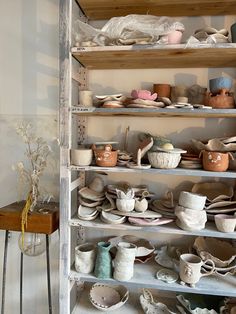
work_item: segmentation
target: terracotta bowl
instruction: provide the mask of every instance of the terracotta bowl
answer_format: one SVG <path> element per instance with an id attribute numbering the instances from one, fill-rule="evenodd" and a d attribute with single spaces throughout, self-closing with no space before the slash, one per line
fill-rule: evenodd
<path id="1" fill-rule="evenodd" d="M 201 152 L 202 156 L 202 162 L 204 170 L 211 171 L 223 172 L 227 170 L 229 166 L 229 158 L 230 154 L 228 153 L 215 152 L 205 151 L 205 150 Z"/>

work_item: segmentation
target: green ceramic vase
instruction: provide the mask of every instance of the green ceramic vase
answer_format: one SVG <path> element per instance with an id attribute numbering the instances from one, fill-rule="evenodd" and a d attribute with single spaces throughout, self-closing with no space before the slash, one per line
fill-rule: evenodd
<path id="1" fill-rule="evenodd" d="M 105 279 L 107 278 L 111 278 L 112 276 L 112 260 L 109 251 L 111 247 L 111 243 L 109 242 L 99 242 L 97 245 L 97 255 L 95 264 L 95 268 L 94 273 L 97 278 Z"/>

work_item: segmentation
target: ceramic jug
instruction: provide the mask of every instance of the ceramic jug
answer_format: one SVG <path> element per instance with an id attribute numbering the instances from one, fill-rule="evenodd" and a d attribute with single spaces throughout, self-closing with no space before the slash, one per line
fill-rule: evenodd
<path id="1" fill-rule="evenodd" d="M 111 247 L 111 243 L 109 242 L 99 242 L 97 245 L 97 255 L 95 265 L 95 269 L 94 273 L 97 278 L 105 279 L 107 278 L 111 278 L 112 274 L 112 263 L 111 256 L 109 251 Z"/>
<path id="2" fill-rule="evenodd" d="M 114 261 L 114 273 L 113 275 L 114 279 L 121 281 L 126 281 L 132 278 L 133 276 L 134 267 L 134 263 L 137 247 L 137 246 L 131 243 L 125 242 L 119 242 L 117 246 L 117 252 Z"/>
<path id="3" fill-rule="evenodd" d="M 192 254 L 182 254 L 180 257 L 180 267 L 179 272 L 181 281 L 181 285 L 186 283 L 193 287 L 194 287 L 196 283 L 200 280 L 201 277 L 208 276 L 214 273 L 215 269 L 215 265 L 213 261 L 209 259 L 203 262 L 199 256 Z M 205 264 L 210 264 L 212 265 L 212 269 L 208 272 L 202 273 L 201 271 L 201 267 Z"/>
<path id="4" fill-rule="evenodd" d="M 91 243 L 86 243 L 75 247 L 75 267 L 78 272 L 86 274 L 91 273 L 94 269 L 95 262 L 96 256 L 96 251 L 95 246 Z"/>

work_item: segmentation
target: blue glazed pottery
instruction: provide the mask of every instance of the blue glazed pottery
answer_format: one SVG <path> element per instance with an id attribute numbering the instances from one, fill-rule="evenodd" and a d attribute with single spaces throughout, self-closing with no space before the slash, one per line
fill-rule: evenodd
<path id="1" fill-rule="evenodd" d="M 97 278 L 104 279 L 111 278 L 112 276 L 112 260 L 109 251 L 111 247 L 111 243 L 109 242 L 99 242 L 97 245 L 97 255 L 95 264 L 95 268 L 94 273 Z"/>
<path id="2" fill-rule="evenodd" d="M 227 77 L 219 77 L 217 78 L 216 78 L 209 80 L 209 88 L 211 92 L 211 93 L 215 94 L 219 92 L 221 91 L 219 90 L 225 89 L 229 91 L 232 87 L 232 85 L 233 83 L 231 78 Z"/>

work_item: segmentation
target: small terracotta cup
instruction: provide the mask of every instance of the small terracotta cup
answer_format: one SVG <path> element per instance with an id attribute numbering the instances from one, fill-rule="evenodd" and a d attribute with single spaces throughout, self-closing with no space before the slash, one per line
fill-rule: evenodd
<path id="1" fill-rule="evenodd" d="M 200 158 L 202 155 L 202 159 L 203 169 L 209 171 L 216 171 L 223 172 L 227 170 L 229 166 L 229 158 L 233 158 L 232 154 L 231 154 L 227 152 L 223 153 L 222 152 L 208 151 L 204 150 L 200 152 Z"/>
<path id="2" fill-rule="evenodd" d="M 171 86 L 168 84 L 153 84 L 153 92 L 157 93 L 158 97 L 165 97 L 170 98 L 171 92 Z"/>

